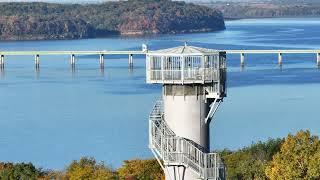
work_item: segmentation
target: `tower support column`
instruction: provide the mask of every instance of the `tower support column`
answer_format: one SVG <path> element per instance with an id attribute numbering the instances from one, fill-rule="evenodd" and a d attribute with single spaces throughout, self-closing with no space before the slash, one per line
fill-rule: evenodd
<path id="1" fill-rule="evenodd" d="M 211 100 L 206 99 L 203 93 L 204 85 L 164 85 L 163 96 L 164 114 L 164 118 L 169 128 L 179 137 L 190 140 L 192 142 L 196 143 L 198 147 L 206 153 L 210 151 L 209 124 L 205 121 L 210 108 Z M 194 180 L 198 179 L 200 176 L 193 172 L 191 169 L 181 165 L 182 166 L 166 166 L 166 179 Z M 195 154 L 193 158 L 197 159 L 196 155 Z"/>
<path id="2" fill-rule="evenodd" d="M 206 118 L 208 114 L 210 108 L 211 100 L 206 99 L 203 95 L 203 86 L 199 85 L 164 85 L 163 97 L 164 109 L 164 118 L 171 130 L 175 132 L 177 136 L 185 138 L 191 140 L 199 145 L 208 152 L 209 150 L 209 124 L 206 123 Z"/>

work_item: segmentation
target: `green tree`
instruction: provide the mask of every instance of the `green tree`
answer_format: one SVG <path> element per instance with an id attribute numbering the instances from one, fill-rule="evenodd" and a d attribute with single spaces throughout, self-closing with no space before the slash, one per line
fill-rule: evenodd
<path id="1" fill-rule="evenodd" d="M 252 180 L 258 179 L 260 180 L 267 179 L 265 172 L 266 167 L 268 163 L 272 158 L 273 155 L 278 152 L 283 141 L 282 139 L 270 139 L 266 142 L 260 142 L 253 144 L 250 146 L 234 152 L 225 150 L 220 153 L 226 165 L 227 169 L 227 179 L 247 180 L 251 179 Z"/>
<path id="2" fill-rule="evenodd" d="M 79 162 L 77 161 L 73 161 L 67 168 L 66 174 L 66 178 L 70 180 L 86 180 L 90 179 L 97 180 L 102 180 L 109 179 L 107 180 L 117 179 L 116 175 L 111 169 L 107 167 L 102 163 L 97 163 L 93 158 L 89 158 L 85 157 L 81 158 Z"/>
<path id="3" fill-rule="evenodd" d="M 10 163 L 0 163 L 0 179 L 9 180 L 35 180 L 42 174 L 41 170 L 36 169 L 35 166 L 30 163 L 26 164 L 27 163 L 20 163 L 16 164 Z"/>
<path id="4" fill-rule="evenodd" d="M 151 159 L 149 160 L 132 160 L 124 161 L 124 163 L 122 167 L 117 170 L 119 175 L 120 179 L 141 180 L 164 180 L 164 175 L 161 167 L 155 159 Z"/>
<path id="5" fill-rule="evenodd" d="M 289 134 L 282 146 L 280 152 L 274 155 L 272 162 L 268 166 L 266 170 L 266 174 L 270 180 L 285 179 L 291 180 L 300 179 L 310 180 L 320 179 L 320 142 L 318 136 L 311 136 L 309 131 L 299 131 L 295 136 Z"/>

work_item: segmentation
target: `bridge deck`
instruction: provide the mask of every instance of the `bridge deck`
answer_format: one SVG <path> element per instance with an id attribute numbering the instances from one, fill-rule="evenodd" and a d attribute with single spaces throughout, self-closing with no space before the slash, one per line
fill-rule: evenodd
<path id="1" fill-rule="evenodd" d="M 320 50 L 312 50 L 308 49 L 302 50 L 304 49 L 299 49 L 295 50 L 223 50 L 228 54 L 242 54 L 240 53 L 247 54 L 276 54 L 280 53 L 285 54 L 313 54 L 320 53 Z"/>
<path id="2" fill-rule="evenodd" d="M 130 55 L 128 54 L 137 55 L 144 55 L 148 52 L 144 51 L 132 51 L 128 50 L 122 51 L 112 51 L 104 50 L 102 51 L 0 51 L 0 55 L 69 55 L 73 54 L 80 55 L 98 55 L 102 54 L 109 55 L 107 54 L 116 55 Z M 278 53 L 287 54 L 315 54 L 320 53 L 320 50 L 300 49 L 296 49 L 298 50 L 222 50 L 220 51 L 224 51 L 228 54 L 280 54 Z M 153 51 L 148 51 L 151 52 Z"/>
<path id="3" fill-rule="evenodd" d="M 104 63 L 104 55 L 129 55 L 129 66 L 131 67 L 133 64 L 133 60 L 132 55 L 146 55 L 147 53 L 153 51 L 137 51 L 131 50 L 117 51 L 113 51 L 103 50 L 101 51 L 0 51 L 0 68 L 4 67 L 5 56 L 14 56 L 31 55 L 35 56 L 36 67 L 39 67 L 40 60 L 40 56 L 47 55 L 71 55 L 71 59 L 70 61 L 73 66 L 75 63 L 75 55 L 100 55 L 100 63 L 102 67 Z M 283 59 L 283 54 L 316 54 L 316 62 L 318 67 L 320 67 L 320 50 L 304 49 L 292 49 L 288 50 L 282 49 L 276 50 L 219 50 L 224 51 L 228 54 L 240 54 L 240 62 L 241 66 L 244 66 L 245 54 L 278 54 L 278 61 L 279 65 L 282 65 Z"/>
<path id="4" fill-rule="evenodd" d="M 3 55 L 69 55 L 73 54 L 80 55 L 96 55 L 105 54 L 124 55 L 130 55 L 128 54 L 137 55 L 142 55 L 146 54 L 146 52 L 140 51 L 0 51 L 0 54 Z"/>

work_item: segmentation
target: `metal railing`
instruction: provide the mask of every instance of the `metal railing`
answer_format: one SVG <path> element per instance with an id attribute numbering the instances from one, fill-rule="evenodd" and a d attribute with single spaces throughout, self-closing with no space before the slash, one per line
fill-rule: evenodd
<path id="1" fill-rule="evenodd" d="M 147 70 L 149 78 L 148 76 L 149 81 L 174 81 L 178 82 L 182 81 L 186 83 L 190 82 L 197 82 L 195 81 L 203 82 L 203 81 L 207 82 L 218 81 L 220 80 L 219 73 L 219 69 L 211 68 L 196 68 L 192 69 L 188 69 L 180 70 L 182 69 L 166 70 L 157 70 L 151 69 Z"/>
<path id="2" fill-rule="evenodd" d="M 166 165 L 183 165 L 191 169 L 198 174 L 200 178 L 205 179 L 224 179 L 224 172 L 225 168 L 223 163 L 217 153 L 207 153 L 198 145 L 190 140 L 180 137 L 176 136 L 174 132 L 170 129 L 164 120 L 163 106 L 162 101 L 157 101 L 150 115 L 150 138 L 149 142 L 150 148 L 155 151 L 164 163 Z"/>

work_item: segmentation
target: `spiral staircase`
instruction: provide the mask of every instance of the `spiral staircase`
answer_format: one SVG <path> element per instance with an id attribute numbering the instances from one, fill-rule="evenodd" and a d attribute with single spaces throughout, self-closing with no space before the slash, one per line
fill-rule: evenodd
<path id="1" fill-rule="evenodd" d="M 175 134 L 169 127 L 164 120 L 164 116 L 163 105 L 162 101 L 157 101 L 149 117 L 149 146 L 152 151 L 156 157 L 163 169 L 165 170 L 164 166 L 183 166 L 192 170 L 199 176 L 199 179 L 209 180 L 225 180 L 225 167 L 218 154 L 216 153 L 208 153 L 202 148 L 194 142 L 190 140 L 177 136 Z"/>

